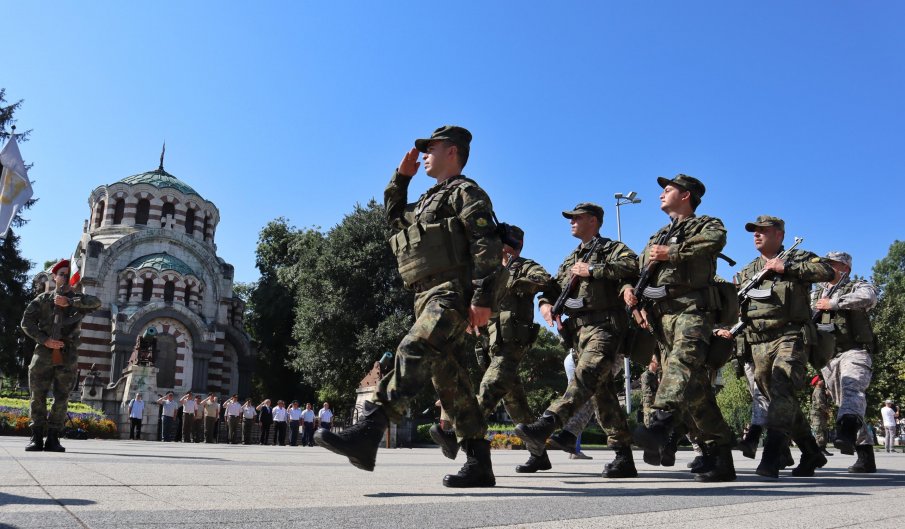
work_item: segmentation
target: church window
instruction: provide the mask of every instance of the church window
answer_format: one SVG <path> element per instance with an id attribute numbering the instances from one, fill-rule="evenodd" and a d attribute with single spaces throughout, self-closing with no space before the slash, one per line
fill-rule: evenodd
<path id="1" fill-rule="evenodd" d="M 175 206 L 172 202 L 168 202 L 163 205 L 162 211 L 162 215 L 161 220 L 163 221 L 167 219 L 168 217 L 173 218 L 175 217 Z"/>
<path id="2" fill-rule="evenodd" d="M 121 224 L 124 216 L 125 202 L 123 199 L 118 199 L 115 204 L 114 209 L 114 213 L 113 224 L 116 225 Z"/>
<path id="3" fill-rule="evenodd" d="M 186 234 L 193 234 L 194 230 L 195 218 L 196 217 L 194 209 L 189 208 L 186 213 L 185 226 L 185 230 Z"/>
<path id="4" fill-rule="evenodd" d="M 142 301 L 146 302 L 150 301 L 152 296 L 153 290 L 153 279 L 148 278 L 144 280 L 142 292 Z"/>
<path id="5" fill-rule="evenodd" d="M 94 228 L 98 228 L 102 225 L 105 207 L 105 201 L 99 201 L 96 207 L 95 219 L 95 223 Z"/>
<path id="6" fill-rule="evenodd" d="M 147 225 L 149 219 L 150 211 L 150 201 L 147 199 L 142 199 L 138 201 L 136 213 L 135 224 L 138 225 Z"/>

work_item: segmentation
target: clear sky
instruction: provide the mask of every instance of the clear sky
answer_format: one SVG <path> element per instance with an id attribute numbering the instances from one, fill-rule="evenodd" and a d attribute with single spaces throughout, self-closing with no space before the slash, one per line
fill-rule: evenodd
<path id="1" fill-rule="evenodd" d="M 606 208 L 604 235 L 616 238 L 614 193 L 636 190 L 643 202 L 622 208 L 623 238 L 637 252 L 667 219 L 659 210 L 657 177 L 686 173 L 702 179 L 708 189 L 698 213 L 722 217 L 730 232 L 726 253 L 743 264 L 755 256 L 751 238 L 742 225 L 763 213 L 785 218 L 788 237 L 803 236 L 806 248 L 822 254 L 839 248 L 853 253 L 855 272 L 864 275 L 904 231 L 898 203 L 905 189 L 905 2 L 691 2 L 349 2 L 5 2 L 0 82 L 10 100 L 26 100 L 17 116 L 20 129 L 33 129 L 31 140 L 21 145 L 40 202 L 25 214 L 30 221 L 20 232 L 24 254 L 35 263 L 72 253 L 89 212 L 87 199 L 94 187 L 157 168 L 162 141 L 167 143 L 165 168 L 219 207 L 221 218 L 216 240 L 220 256 L 235 266 L 237 281 L 257 280 L 254 255 L 259 230 L 270 220 L 282 215 L 298 226 L 332 227 L 357 203 L 380 198 L 391 172 L 415 139 L 448 122 L 468 127 L 475 135 L 466 172 L 489 191 L 499 218 L 527 230 L 525 253 L 553 270 L 576 243 L 559 212 L 583 201 L 595 201 Z M 413 199 L 433 182 L 421 172 L 410 188 Z M 719 272 L 726 277 L 733 271 L 721 263 Z"/>

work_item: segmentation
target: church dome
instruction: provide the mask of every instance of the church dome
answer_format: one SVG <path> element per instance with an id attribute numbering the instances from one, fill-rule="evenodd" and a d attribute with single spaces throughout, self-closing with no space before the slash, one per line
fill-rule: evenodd
<path id="1" fill-rule="evenodd" d="M 132 261 L 127 267 L 135 270 L 139 270 L 145 268 L 152 268 L 160 272 L 168 270 L 174 271 L 183 276 L 196 275 L 192 268 L 181 260 L 164 252 L 146 255 Z"/>
<path id="2" fill-rule="evenodd" d="M 201 197 L 194 189 L 184 182 L 160 168 L 159 169 L 126 177 L 118 182 L 134 185 L 143 183 L 152 185 L 160 189 L 165 188 L 172 188 L 177 190 L 186 195 L 195 195 Z"/>

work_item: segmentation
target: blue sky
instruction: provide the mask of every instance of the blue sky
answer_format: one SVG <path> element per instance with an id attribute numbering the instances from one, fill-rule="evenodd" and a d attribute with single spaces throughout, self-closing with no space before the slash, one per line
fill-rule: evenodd
<path id="1" fill-rule="evenodd" d="M 260 228 L 279 215 L 300 227 L 334 225 L 358 202 L 379 198 L 392 170 L 413 142 L 443 123 L 460 124 L 473 131 L 472 155 L 465 172 L 488 190 L 500 219 L 526 229 L 526 254 L 553 270 L 576 243 L 559 212 L 585 200 L 600 203 L 607 210 L 603 234 L 616 238 L 614 192 L 637 191 L 644 201 L 622 209 L 624 240 L 638 252 L 666 218 L 658 208 L 656 177 L 686 173 L 700 178 L 709 188 L 698 213 L 722 217 L 730 232 L 726 252 L 742 265 L 756 255 L 743 225 L 760 214 L 780 215 L 787 221 L 787 237 L 804 236 L 804 247 L 820 253 L 843 248 L 854 255 L 856 273 L 865 275 L 903 230 L 895 205 L 905 189 L 905 4 L 898 2 L 762 2 L 322 2 L 176 2 L 4 3 L 4 49 L 0 78 L 9 100 L 24 99 L 17 125 L 34 131 L 22 148 L 40 202 L 25 215 L 31 220 L 20 232 L 24 256 L 36 262 L 72 253 L 89 212 L 87 198 L 94 187 L 157 168 L 162 141 L 167 143 L 166 169 L 219 206 L 221 218 L 217 236 L 218 254 L 236 267 L 236 280 L 255 281 L 254 252 Z M 410 190 L 414 198 L 433 182 L 421 172 Z M 721 263 L 722 276 L 733 271 Z"/>

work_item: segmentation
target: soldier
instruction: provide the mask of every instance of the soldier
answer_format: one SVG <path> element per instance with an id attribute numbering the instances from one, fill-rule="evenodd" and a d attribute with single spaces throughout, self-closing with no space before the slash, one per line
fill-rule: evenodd
<path id="1" fill-rule="evenodd" d="M 642 413 L 640 422 L 650 427 L 652 417 L 654 412 L 653 407 L 660 381 L 659 379 L 660 367 L 658 359 L 654 356 L 651 360 L 647 369 L 643 372 L 639 378 L 641 389 L 641 399 Z M 644 450 L 643 459 L 645 463 L 656 466 L 660 466 L 662 462 L 661 454 L 660 450 L 652 450 L 648 449 Z"/>
<path id="2" fill-rule="evenodd" d="M 811 395 L 809 419 L 810 426 L 821 453 L 825 456 L 832 456 L 833 454 L 826 449 L 827 443 L 827 424 L 830 413 L 830 405 L 824 381 L 819 374 L 812 379 L 811 384 L 814 388 Z"/>
<path id="3" fill-rule="evenodd" d="M 790 437 L 802 451 L 801 463 L 791 472 L 795 476 L 812 476 L 815 469 L 824 466 L 827 460 L 820 451 L 800 408 L 795 393 L 806 388 L 806 373 L 809 351 L 806 345 L 813 343 L 816 332 L 811 321 L 808 298 L 812 283 L 832 279 L 833 272 L 829 262 L 808 251 L 794 249 L 783 259 L 779 258 L 785 233 L 783 219 L 771 216 L 759 216 L 756 221 L 745 225 L 746 231 L 754 233 L 754 244 L 760 255 L 737 274 L 735 283 L 743 285 L 764 268 L 771 272 L 749 294 L 749 301 L 741 306 L 741 316 L 746 325 L 741 335 L 742 347 L 751 352 L 755 371 L 754 377 L 758 388 L 768 401 L 766 426 L 767 434 L 761 461 L 756 471 L 758 475 L 777 478 L 782 464 L 782 455 Z"/>
<path id="4" fill-rule="evenodd" d="M 479 365 L 486 370 L 480 383 L 477 401 L 485 417 L 493 412 L 502 399 L 508 414 L 515 423 L 527 422 L 533 419 L 522 382 L 518 375 L 519 364 L 536 339 L 540 327 L 533 322 L 535 296 L 539 291 L 545 295 L 558 288 L 549 273 L 539 264 L 520 255 L 524 244 L 524 231 L 517 226 L 501 224 L 503 235 L 503 256 L 502 261 L 507 273 L 505 286 L 501 285 L 499 309 L 491 318 L 487 327 L 478 338 L 475 349 Z M 431 438 L 443 449 L 444 456 L 454 460 L 459 448 L 454 432 L 435 425 L 430 429 Z M 527 466 L 521 464 L 515 471 L 526 471 L 518 469 Z"/>
<path id="5" fill-rule="evenodd" d="M 716 259 L 726 242 L 726 231 L 720 219 L 694 214 L 705 192 L 705 186 L 696 178 L 680 174 L 671 180 L 661 177 L 656 180 L 663 190 L 660 196 L 662 210 L 676 223 L 665 226 L 652 236 L 641 257 L 641 267 L 657 262 L 650 285 L 644 292 L 635 292 L 631 286 L 624 289 L 623 296 L 630 308 L 637 306 L 640 295 L 651 301 L 650 310 L 636 315 L 642 324 L 654 330 L 661 349 L 662 376 L 649 425 L 639 426 L 635 433 L 636 444 L 647 450 L 663 450 L 669 446 L 674 427 L 692 420 L 697 430 L 696 436 L 705 454 L 705 464 L 694 479 L 703 482 L 733 481 L 736 477 L 731 451 L 732 434 L 717 405 L 708 368 L 706 364 L 719 303 L 715 285 Z M 671 230 L 675 234 L 664 244 L 658 244 Z"/>
<path id="6" fill-rule="evenodd" d="M 872 361 L 871 352 L 874 348 L 874 336 L 867 312 L 877 304 L 877 290 L 867 281 L 849 279 L 852 259 L 848 253 L 835 251 L 826 254 L 835 274 L 828 283 L 821 284 L 812 294 L 813 308 L 816 312 L 818 328 L 825 332 L 832 332 L 835 338 L 835 355 L 821 371 L 829 392 L 838 407 L 837 434 L 834 446 L 844 454 L 850 455 L 857 451 L 858 459 L 849 471 L 855 473 L 871 473 L 876 471 L 873 449 L 873 439 L 869 436 L 864 416 L 867 406 L 865 393 L 872 376 Z"/>
<path id="7" fill-rule="evenodd" d="M 59 436 L 67 416 L 69 394 L 76 381 L 80 327 L 83 317 L 101 307 L 101 301 L 93 296 L 75 293 L 69 284 L 70 264 L 69 260 L 61 260 L 51 269 L 55 283 L 55 291 L 40 294 L 27 305 L 21 324 L 23 332 L 37 343 L 29 369 L 29 384 L 31 395 L 30 413 L 32 437 L 25 451 L 44 451 L 65 452 L 65 448 L 59 443 Z M 52 389 L 54 400 L 48 420 L 46 396 Z M 45 428 L 47 437 L 44 441 Z"/>
<path id="8" fill-rule="evenodd" d="M 389 242 L 396 257 L 404 284 L 415 292 L 415 322 L 398 347 L 394 360 L 394 368 L 379 383 L 375 397 L 365 403 L 358 423 L 338 433 L 318 430 L 314 438 L 318 444 L 348 458 L 355 467 L 373 471 L 378 444 L 390 420 L 397 422 L 401 420 L 410 400 L 420 392 L 429 379 L 433 382 L 443 407 L 450 416 L 459 441 L 469 459 L 458 474 L 444 476 L 443 485 L 450 487 L 483 487 L 495 485 L 490 456 L 490 442 L 485 439 L 487 424 L 466 372 L 465 333 L 487 325 L 492 311 L 495 279 L 500 272 L 501 244 L 490 199 L 477 183 L 461 174 L 470 153 L 471 132 L 459 126 L 444 126 L 435 130 L 430 138 L 415 140 L 415 147 L 405 155 L 384 193 L 386 213 L 394 232 Z M 407 204 L 408 186 L 421 164 L 417 160 L 419 151 L 423 153 L 426 174 L 438 181 L 414 203 Z"/>
<path id="9" fill-rule="evenodd" d="M 552 309 L 553 297 L 544 296 L 539 299 L 539 309 L 546 322 L 557 327 L 567 340 L 566 348 L 574 347 L 578 354 L 575 376 L 563 395 L 557 400 L 534 423 L 517 425 L 515 431 L 524 441 L 532 457 L 525 466 L 540 470 L 551 468 L 545 448 L 546 441 L 557 428 L 561 428 L 592 398 L 597 408 L 597 416 L 608 437 L 608 444 L 615 449 L 616 457 L 603 471 L 604 477 L 625 478 L 637 476 L 631 450 L 631 438 L 625 412 L 619 403 L 613 375 L 621 361 L 620 351 L 629 322 L 619 295 L 620 288 L 628 286 L 637 276 L 638 259 L 635 253 L 623 243 L 602 238 L 599 233 L 603 220 L 603 208 L 593 203 L 580 203 L 572 210 L 561 213 L 569 220 L 572 235 L 581 241 L 578 247 L 567 257 L 559 268 L 555 281 L 567 289 L 573 277 L 578 277 L 577 288 L 567 294 L 570 298 L 565 305 L 564 313 L 569 318 L 564 322 Z M 555 447 L 574 452 L 575 436 L 564 430 L 559 436 Z"/>

